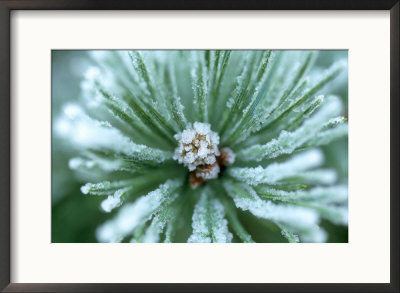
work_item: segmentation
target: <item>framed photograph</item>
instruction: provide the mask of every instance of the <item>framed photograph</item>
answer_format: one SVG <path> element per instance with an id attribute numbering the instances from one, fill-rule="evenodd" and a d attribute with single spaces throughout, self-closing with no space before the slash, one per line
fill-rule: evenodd
<path id="1" fill-rule="evenodd" d="M 399 1 L 306 1 L 206 3 L 99 1 L 17 1 L 0 1 L 1 114 L 1 152 L 3 173 L 0 212 L 0 287 L 3 292 L 135 292 L 139 291 L 272 292 L 399 292 L 398 140 L 399 76 Z"/>

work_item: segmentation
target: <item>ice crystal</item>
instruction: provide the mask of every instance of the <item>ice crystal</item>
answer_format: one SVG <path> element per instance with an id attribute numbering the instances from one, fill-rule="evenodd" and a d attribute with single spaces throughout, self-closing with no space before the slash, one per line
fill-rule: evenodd
<path id="1" fill-rule="evenodd" d="M 346 52 L 326 52 L 310 51 L 286 51 L 274 50 L 252 51 L 208 50 L 204 51 L 92 51 L 84 53 L 90 60 L 82 71 L 79 82 L 81 94 L 78 99 L 60 103 L 59 114 L 54 116 L 53 135 L 66 150 L 67 164 L 81 184 L 80 198 L 99 202 L 95 210 L 108 219 L 92 218 L 90 224 L 96 223 L 97 229 L 91 233 L 100 242 L 276 242 L 316 242 L 335 241 L 335 231 L 347 232 L 348 219 L 347 190 L 347 82 L 343 76 L 347 69 Z M 83 225 L 87 219 L 79 218 Z M 59 154 L 54 150 L 53 157 Z"/>
<path id="2" fill-rule="evenodd" d="M 213 242 L 231 242 L 232 236 L 228 229 L 228 221 L 224 218 L 225 214 L 223 205 L 215 198 L 211 198 L 210 191 L 205 188 L 195 208 L 193 215 L 193 234 L 189 237 L 188 242 L 202 243 Z"/>
<path id="3" fill-rule="evenodd" d="M 128 235 L 138 226 L 142 224 L 142 221 L 149 219 L 155 214 L 163 211 L 161 210 L 176 198 L 177 194 L 173 194 L 181 183 L 178 181 L 167 181 L 167 182 L 145 196 L 141 197 L 134 202 L 126 205 L 120 210 L 115 218 L 101 225 L 97 231 L 97 236 L 100 242 L 113 242 L 118 239 L 121 240 Z"/>
<path id="4" fill-rule="evenodd" d="M 206 123 L 195 122 L 193 126 L 189 125 L 183 132 L 179 133 L 174 136 L 178 142 L 178 146 L 175 150 L 174 159 L 183 164 L 191 171 L 195 170 L 198 165 L 210 165 L 216 163 L 216 157 L 220 155 L 218 147 L 219 143 L 219 137 L 217 133 L 210 130 L 210 124 Z"/>

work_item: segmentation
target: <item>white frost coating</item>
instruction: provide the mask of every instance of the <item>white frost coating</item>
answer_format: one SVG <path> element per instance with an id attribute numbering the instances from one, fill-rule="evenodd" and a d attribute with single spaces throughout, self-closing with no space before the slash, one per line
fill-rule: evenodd
<path id="1" fill-rule="evenodd" d="M 233 235 L 229 232 L 228 227 L 228 221 L 224 218 L 225 216 L 225 211 L 223 206 L 220 202 L 220 201 L 216 199 L 212 199 L 210 203 L 210 209 L 212 213 L 210 216 L 213 223 L 212 226 L 212 233 L 215 239 L 215 242 L 222 243 L 232 242 Z"/>
<path id="2" fill-rule="evenodd" d="M 202 178 L 206 180 L 213 179 L 217 178 L 220 171 L 220 168 L 218 164 L 216 163 L 215 163 L 211 165 L 202 166 L 198 166 L 195 172 L 196 172 L 196 176 Z"/>
<path id="3" fill-rule="evenodd" d="M 125 180 L 126 181 L 122 180 L 120 181 L 104 181 L 97 183 L 87 183 L 81 187 L 81 191 L 83 194 L 100 195 L 109 195 L 115 191 L 115 190 L 120 189 L 125 186 L 130 185 L 130 182 Z"/>
<path id="4" fill-rule="evenodd" d="M 84 74 L 84 79 L 81 83 L 80 85 L 84 95 L 87 94 L 93 93 L 96 91 L 94 90 L 96 81 L 97 80 L 100 78 L 101 74 L 100 75 L 101 72 L 99 67 L 92 66 L 88 68 Z"/>
<path id="5" fill-rule="evenodd" d="M 305 146 L 309 147 L 316 146 L 326 145 L 335 140 L 339 138 L 344 137 L 348 135 L 348 124 L 341 124 L 337 126 L 323 131 L 322 131 L 308 141 L 305 145 Z"/>
<path id="6" fill-rule="evenodd" d="M 338 116 L 338 117 L 333 118 L 328 121 L 324 126 L 325 127 L 330 127 L 328 128 L 333 127 L 344 123 L 348 120 L 346 118 L 342 116 Z"/>
<path id="7" fill-rule="evenodd" d="M 96 236 L 99 242 L 116 242 L 131 234 L 136 227 L 150 219 L 152 215 L 162 210 L 163 206 L 175 200 L 178 194 L 173 194 L 174 192 L 182 183 L 178 180 L 173 181 L 169 180 L 164 184 L 163 184 L 157 189 L 139 198 L 134 203 L 125 204 L 114 218 L 106 222 L 99 227 L 96 232 Z"/>
<path id="8" fill-rule="evenodd" d="M 337 172 L 333 169 L 319 169 L 315 170 L 307 171 L 296 174 L 296 181 L 298 181 L 305 184 L 326 184 L 326 185 L 335 183 L 336 182 L 338 177 Z"/>
<path id="9" fill-rule="evenodd" d="M 225 147 L 220 150 L 221 156 L 222 161 L 223 165 L 227 166 L 232 164 L 235 162 L 236 156 L 234 152 L 229 148 Z"/>
<path id="10" fill-rule="evenodd" d="M 175 150 L 174 157 L 172 157 L 180 163 L 185 165 L 190 171 L 194 171 L 198 165 L 209 165 L 216 162 L 216 156 L 220 155 L 218 147 L 220 138 L 216 132 L 211 131 L 210 124 L 206 123 L 195 122 L 193 125 L 189 124 L 188 128 L 174 136 L 178 142 L 178 146 Z"/>
<path id="11" fill-rule="evenodd" d="M 309 227 L 309 229 L 307 231 L 303 231 L 301 235 L 301 241 L 304 242 L 311 242 L 322 243 L 327 241 L 328 236 L 325 230 L 316 225 L 315 226 Z"/>
<path id="12" fill-rule="evenodd" d="M 322 217 L 327 219 L 333 223 L 339 225 L 347 225 L 348 223 L 348 210 L 347 206 L 328 206 L 315 204 L 321 210 L 320 213 Z"/>
<path id="13" fill-rule="evenodd" d="M 343 185 L 337 185 L 339 186 L 323 187 L 318 187 L 308 190 L 304 190 L 288 192 L 282 190 L 278 190 L 265 186 L 257 188 L 257 192 L 262 197 L 266 196 L 271 199 L 283 202 L 287 201 L 291 204 L 295 204 L 304 205 L 312 209 L 316 209 L 319 213 L 321 217 L 325 218 L 336 224 L 347 224 L 348 220 L 348 214 L 347 201 L 348 197 L 347 186 Z"/>
<path id="14" fill-rule="evenodd" d="M 100 206 L 103 211 L 108 213 L 112 211 L 115 208 L 119 207 L 122 203 L 121 199 L 112 195 L 109 195 L 106 199 L 102 201 Z"/>
<path id="15" fill-rule="evenodd" d="M 85 165 L 85 160 L 81 158 L 77 157 L 73 158 L 71 158 L 68 163 L 70 169 L 75 170 L 80 167 L 80 166 Z"/>
<path id="16" fill-rule="evenodd" d="M 80 188 L 80 189 L 83 194 L 88 194 L 90 190 L 90 188 L 92 186 L 88 185 L 91 183 L 89 183 L 85 185 Z"/>
<path id="17" fill-rule="evenodd" d="M 225 218 L 225 210 L 221 203 L 216 199 L 211 199 L 209 194 L 210 190 L 209 189 L 205 189 L 196 205 L 192 219 L 192 224 L 193 232 L 187 241 L 190 243 L 208 243 L 213 242 L 224 243 L 231 242 L 233 237 L 228 228 L 228 223 Z"/>
<path id="18" fill-rule="evenodd" d="M 265 186 L 259 187 L 257 189 L 258 194 L 263 195 L 263 194 L 268 195 L 268 197 L 282 201 L 294 200 L 309 201 L 314 201 L 316 200 L 320 203 L 346 203 L 348 196 L 348 187 L 345 185 L 337 185 L 339 186 L 321 187 L 316 187 L 312 189 L 308 190 L 288 191 L 280 190 Z"/>
<path id="19" fill-rule="evenodd" d="M 171 242 L 171 238 L 173 233 L 174 227 L 174 222 L 178 216 L 179 218 L 179 213 L 177 209 L 172 206 L 172 203 L 166 211 L 160 214 L 154 216 L 150 225 L 146 230 L 144 235 L 141 241 L 151 243 L 159 242 L 161 233 L 163 232 L 166 226 L 167 226 L 165 233 L 165 238 L 164 242 L 167 243 Z"/>
<path id="20" fill-rule="evenodd" d="M 191 235 L 188 240 L 189 243 L 211 243 L 212 241 L 209 229 L 208 228 L 207 200 L 207 194 L 205 190 L 201 196 L 195 207 L 195 209 L 192 218 L 192 225 L 193 231 Z"/>
<path id="21" fill-rule="evenodd" d="M 127 188 L 118 189 L 113 195 L 109 195 L 106 199 L 101 202 L 101 206 L 102 210 L 108 213 L 112 211 L 114 209 L 122 205 L 122 196 L 124 196 L 131 188 L 129 187 L 125 187 Z"/>
<path id="22" fill-rule="evenodd" d="M 97 166 L 106 167 L 104 168 L 102 169 L 112 170 L 116 170 L 116 167 L 120 166 L 118 165 L 120 164 L 115 164 L 108 166 L 102 166 L 101 162 L 93 161 L 95 160 L 90 160 L 78 157 L 76 157 L 70 159 L 68 165 L 69 163 L 69 168 L 73 170 L 76 170 L 83 167 L 89 169 L 91 169 Z M 105 168 L 107 167 L 111 167 L 109 168 Z"/>
<path id="23" fill-rule="evenodd" d="M 286 229 L 285 227 L 281 226 L 281 235 L 287 239 L 291 242 L 297 243 L 300 242 L 299 236 Z"/>
<path id="24" fill-rule="evenodd" d="M 85 169 L 90 169 L 89 172 L 94 170 L 92 169 L 96 167 L 97 167 L 104 171 L 109 172 L 115 171 L 121 169 L 123 162 L 120 160 L 109 160 L 97 158 L 90 160 L 78 157 L 75 157 L 70 159 L 68 165 L 69 163 L 69 168 L 72 170 L 81 171 Z"/>
<path id="25" fill-rule="evenodd" d="M 107 122 L 103 122 L 92 119 L 86 115 L 80 107 L 76 105 L 71 104 L 64 107 L 64 116 L 60 120 L 56 122 L 56 130 L 59 135 L 63 137 L 68 138 L 71 143 L 77 147 L 104 150 L 104 149 L 134 157 L 143 160 L 150 160 L 158 162 L 171 158 L 172 154 L 161 150 L 150 148 L 144 145 L 139 145 L 134 143 L 127 137 L 122 134 L 119 130 L 114 128 Z"/>
<path id="26" fill-rule="evenodd" d="M 226 104 L 227 108 L 232 108 L 232 107 L 234 103 L 234 98 L 232 97 L 230 98 L 229 98 Z"/>
<path id="27" fill-rule="evenodd" d="M 116 83 L 115 77 L 111 70 L 106 71 L 102 71 L 100 67 L 90 66 L 84 74 L 84 78 L 80 84 L 82 92 L 82 96 L 86 102 L 86 106 L 90 108 L 95 108 L 101 106 L 101 96 L 98 90 L 100 84 L 102 89 L 111 89 Z"/>
<path id="28" fill-rule="evenodd" d="M 174 231 L 174 225 L 172 224 L 168 224 L 166 228 L 165 235 L 164 243 L 172 243 L 172 238 Z"/>
<path id="29" fill-rule="evenodd" d="M 275 158 L 284 154 L 290 154 L 310 139 L 314 137 L 324 126 L 324 123 L 329 119 L 341 113 L 343 109 L 342 103 L 338 97 L 330 96 L 317 112 L 303 123 L 299 128 L 292 132 L 282 131 L 278 138 L 272 140 L 264 145 L 255 145 L 241 151 L 238 154 L 241 160 L 248 161 L 254 160 L 259 161 L 265 158 Z"/>
<path id="30" fill-rule="evenodd" d="M 299 154 L 284 162 L 280 163 L 273 163 L 264 168 L 260 166 L 253 168 L 229 168 L 228 171 L 229 175 L 240 181 L 245 182 L 251 185 L 257 185 L 263 183 L 268 183 L 270 184 L 278 182 L 280 180 L 291 176 L 298 175 L 299 172 L 322 165 L 324 160 L 322 151 L 315 149 L 311 150 Z"/>
<path id="31" fill-rule="evenodd" d="M 311 209 L 297 206 L 285 205 L 279 205 L 275 204 L 270 201 L 262 200 L 251 187 L 245 184 L 239 184 L 240 188 L 235 187 L 233 182 L 226 181 L 224 183 L 224 187 L 227 192 L 233 199 L 237 207 L 245 211 L 248 210 L 254 215 L 261 218 L 287 224 L 293 227 L 304 228 L 317 224 L 319 221 L 319 217 L 318 213 Z"/>
<path id="32" fill-rule="evenodd" d="M 152 221 L 150 225 L 146 230 L 144 235 L 141 241 L 147 243 L 154 243 L 159 242 L 160 238 L 160 235 L 163 230 L 165 223 L 159 221 L 158 217 L 155 217 Z"/>
<path id="33" fill-rule="evenodd" d="M 209 119 L 208 118 L 208 109 L 207 105 L 208 87 L 208 71 L 205 65 L 204 58 L 203 54 L 198 51 L 191 51 L 191 56 L 190 60 L 192 64 L 190 74 L 192 82 L 192 88 L 194 96 L 193 100 L 194 106 L 195 104 L 199 115 L 205 120 Z"/>

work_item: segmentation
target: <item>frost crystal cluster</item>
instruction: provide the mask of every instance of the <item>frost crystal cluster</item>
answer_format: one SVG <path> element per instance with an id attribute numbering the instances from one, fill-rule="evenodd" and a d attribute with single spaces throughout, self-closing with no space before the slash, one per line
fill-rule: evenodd
<path id="1" fill-rule="evenodd" d="M 58 98 L 61 114 L 54 117 L 53 134 L 68 149 L 69 167 L 80 184 L 79 198 L 86 203 L 91 200 L 97 209 L 87 219 L 81 218 L 81 225 L 95 226 L 90 233 L 100 242 L 346 242 L 348 218 L 347 191 L 347 51 L 233 51 L 210 50 L 206 51 L 97 51 L 79 52 L 86 59 L 85 68 L 80 76 L 80 99 L 65 100 L 64 96 Z M 53 159 L 60 154 L 54 150 Z"/>
<path id="2" fill-rule="evenodd" d="M 178 142 L 178 146 L 175 150 L 174 159 L 185 166 L 188 167 L 189 171 L 193 171 L 189 176 L 189 183 L 195 188 L 202 184 L 204 180 L 213 179 L 217 178 L 220 172 L 220 165 L 229 165 L 234 162 L 235 156 L 233 152 L 228 148 L 218 149 L 220 139 L 217 133 L 211 131 L 211 126 L 207 123 L 194 122 L 193 128 L 191 124 L 181 133 L 179 133 L 174 136 Z"/>
<path id="3" fill-rule="evenodd" d="M 195 170 L 198 165 L 211 165 L 216 163 L 216 157 L 220 155 L 218 147 L 220 138 L 217 133 L 211 131 L 210 124 L 195 122 L 192 128 L 191 125 L 181 133 L 174 135 L 178 142 L 178 146 L 175 151 L 174 159 L 183 164 L 191 171 Z"/>

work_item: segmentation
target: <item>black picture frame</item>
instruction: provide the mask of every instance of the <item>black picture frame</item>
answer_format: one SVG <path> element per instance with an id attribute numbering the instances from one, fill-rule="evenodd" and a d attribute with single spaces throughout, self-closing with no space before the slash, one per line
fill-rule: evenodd
<path id="1" fill-rule="evenodd" d="M 399 30 L 399 0 L 283 0 L 279 1 L 269 0 L 265 1 L 255 0 L 240 1 L 236 0 L 194 0 L 188 1 L 166 0 L 143 0 L 137 1 L 113 0 L 0 0 L 0 153 L 1 167 L 0 186 L 0 289 L 4 292 L 160 292 L 307 292 L 399 292 L 399 190 L 399 99 L 399 45 L 400 41 Z M 43 10 L 100 10 L 107 9 L 114 10 L 125 9 L 140 10 L 144 9 L 157 10 L 207 9 L 242 10 L 390 10 L 390 93 L 391 115 L 390 122 L 391 144 L 390 149 L 391 163 L 390 170 L 391 174 L 390 199 L 391 203 L 390 212 L 391 222 L 390 233 L 390 283 L 386 284 L 353 283 L 349 284 L 237 284 L 84 284 L 69 284 L 38 283 L 32 284 L 10 283 L 10 256 L 12 247 L 10 247 L 10 186 L 11 172 L 10 157 L 12 153 L 10 146 L 10 115 L 11 111 L 10 106 L 10 48 L 10 12 L 14 10 Z"/>

